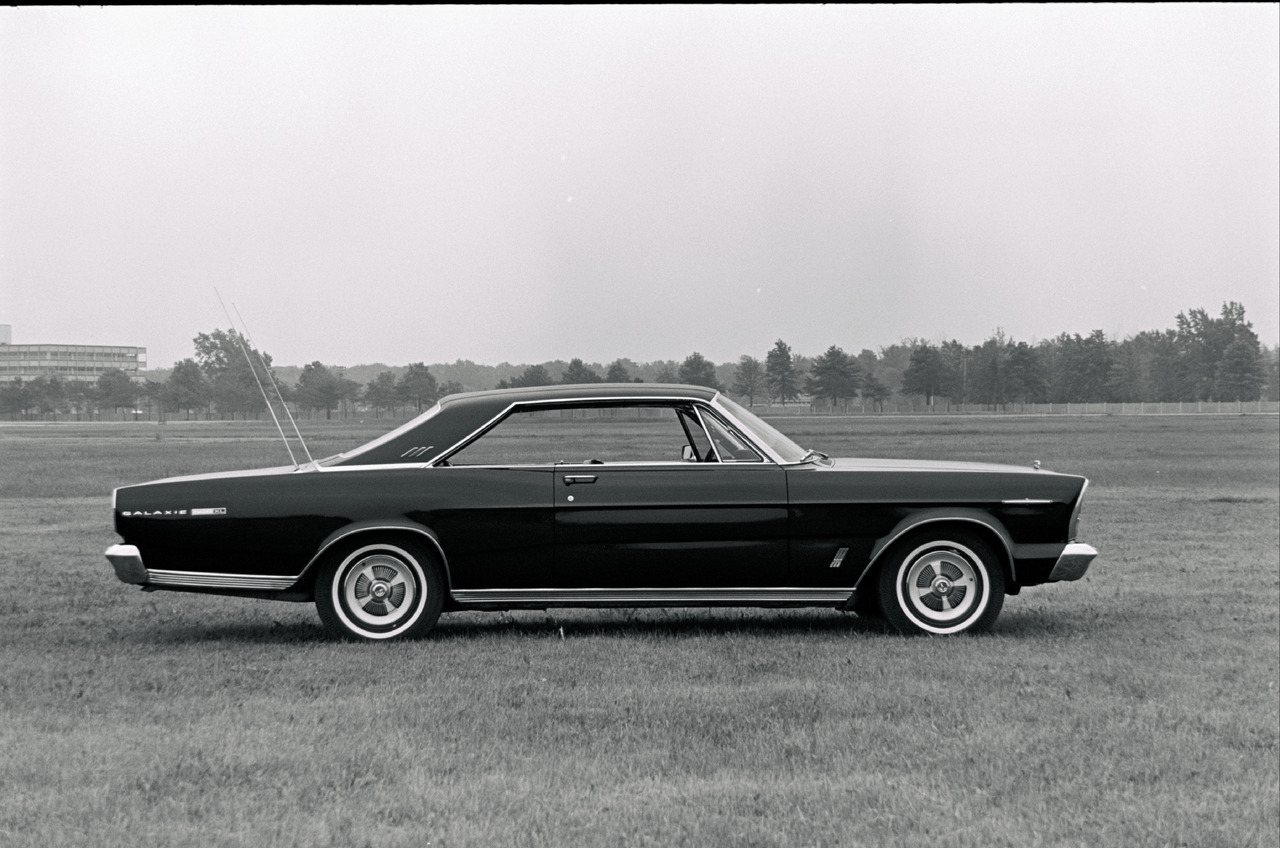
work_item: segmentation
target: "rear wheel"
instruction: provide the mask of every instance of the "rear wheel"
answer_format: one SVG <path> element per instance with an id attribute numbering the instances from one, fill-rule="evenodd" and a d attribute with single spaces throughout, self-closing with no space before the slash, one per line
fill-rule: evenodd
<path id="1" fill-rule="evenodd" d="M 341 637 L 380 640 L 422 635 L 433 627 L 441 612 L 445 590 L 442 574 L 434 556 L 422 544 L 399 539 L 365 540 L 343 546 L 327 557 L 317 577 L 315 603 L 321 620 L 332 633 Z"/>
<path id="2" fill-rule="evenodd" d="M 881 605 L 888 620 L 901 632 L 909 634 L 929 633 L 943 635 L 986 630 L 993 624 L 1003 605 L 1005 582 L 1001 564 L 994 551 L 981 539 L 971 534 L 958 531 L 932 536 L 918 536 L 895 547 L 880 571 L 879 592 Z"/>

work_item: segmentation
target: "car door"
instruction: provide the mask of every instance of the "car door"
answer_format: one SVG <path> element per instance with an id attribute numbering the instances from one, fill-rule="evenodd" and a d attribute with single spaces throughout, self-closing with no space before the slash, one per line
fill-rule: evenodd
<path id="1" fill-rule="evenodd" d="M 507 588 L 516 589 L 546 587 L 552 580 L 553 556 L 551 511 L 553 467 L 549 464 L 542 466 L 457 466 L 434 468 L 419 474 L 426 485 L 421 509 L 408 517 L 433 529 L 448 555 L 451 581 L 454 590 Z"/>
<path id="2" fill-rule="evenodd" d="M 682 592 L 699 589 L 749 589 L 785 585 L 787 565 L 787 504 L 785 472 L 762 457 L 750 462 L 719 461 L 692 409 L 651 407 L 640 410 L 614 408 L 610 417 L 630 422 L 626 428 L 613 423 L 615 439 L 597 442 L 589 459 L 557 464 L 555 476 L 554 533 L 554 573 L 558 588 L 654 590 L 654 600 L 679 600 Z"/>

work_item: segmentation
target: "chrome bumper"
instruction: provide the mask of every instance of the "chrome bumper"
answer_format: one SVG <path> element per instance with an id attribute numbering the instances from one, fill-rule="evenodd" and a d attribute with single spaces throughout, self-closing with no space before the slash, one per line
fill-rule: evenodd
<path id="1" fill-rule="evenodd" d="M 137 547 L 133 545 L 116 544 L 106 550 L 105 555 L 112 565 L 119 580 L 126 583 L 144 585 L 150 582 L 150 574 L 143 564 L 141 556 Z"/>
<path id="2" fill-rule="evenodd" d="M 1088 544 L 1072 543 L 1067 545 L 1057 560 L 1048 578 L 1048 582 L 1073 581 L 1083 577 L 1092 561 L 1097 555 L 1097 550 Z"/>

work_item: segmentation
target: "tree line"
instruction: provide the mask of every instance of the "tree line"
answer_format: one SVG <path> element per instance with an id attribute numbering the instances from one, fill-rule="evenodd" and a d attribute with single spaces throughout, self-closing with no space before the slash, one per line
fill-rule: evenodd
<path id="1" fill-rule="evenodd" d="M 1277 349 L 1264 350 L 1238 302 L 1227 302 L 1217 318 L 1198 308 L 1178 315 L 1173 328 L 1110 341 L 1100 329 L 1085 336 L 1066 333 L 1034 344 L 1010 339 L 1000 330 L 978 345 L 910 339 L 880 349 L 851 354 L 834 344 L 815 357 L 800 356 L 781 338 L 760 358 L 743 354 L 737 362 L 717 365 L 696 351 L 683 359 L 640 364 L 621 357 L 605 367 L 588 365 L 581 359 L 524 366 L 482 366 L 465 361 L 435 366 L 468 380 L 439 379 L 423 361 L 379 371 L 363 384 L 318 361 L 302 366 L 293 385 L 277 378 L 270 354 L 258 351 L 235 330 L 200 333 L 194 340 L 194 356 L 177 363 L 163 382 L 136 383 L 119 370 L 108 370 L 94 383 L 67 382 L 50 375 L 0 386 L 0 414 L 14 415 L 131 410 L 140 407 L 185 417 L 214 413 L 223 418 L 258 417 L 265 411 L 264 392 L 308 415 L 348 415 L 357 410 L 379 416 L 423 411 L 442 396 L 468 390 L 528 387 L 561 383 L 656 382 L 700 385 L 727 392 L 752 405 L 808 403 L 821 408 L 846 409 L 856 399 L 876 410 L 894 396 L 919 400 L 928 405 L 1050 403 L 1244 401 L 1280 399 Z M 494 384 L 486 379 L 500 369 L 509 373 Z"/>
<path id="2" fill-rule="evenodd" d="M 1014 403 L 1109 403 L 1228 401 L 1252 401 L 1277 397 L 1276 351 L 1264 352 L 1240 304 L 1229 301 L 1216 319 L 1201 308 L 1178 314 L 1174 329 L 1147 331 L 1119 341 L 1108 340 L 1100 329 L 1085 336 L 1064 333 L 1034 346 L 1006 338 L 1000 331 L 979 345 L 968 347 L 953 341 L 915 346 L 903 374 L 902 393 L 924 397 L 928 404 L 940 397 L 950 403 L 975 403 L 998 406 Z"/>

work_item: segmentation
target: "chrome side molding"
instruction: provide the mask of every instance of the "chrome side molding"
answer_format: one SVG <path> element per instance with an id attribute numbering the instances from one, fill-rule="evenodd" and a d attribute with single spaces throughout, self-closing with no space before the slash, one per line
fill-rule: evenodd
<path id="1" fill-rule="evenodd" d="M 524 604 L 573 605 L 649 603 L 674 605 L 712 603 L 740 603 L 746 605 L 754 603 L 840 603 L 849 598 L 853 588 L 827 588 L 778 587 L 774 588 L 646 588 L 636 589 L 614 588 L 539 589 L 454 589 L 451 594 L 458 604 Z"/>

